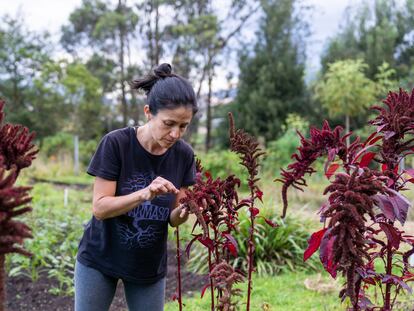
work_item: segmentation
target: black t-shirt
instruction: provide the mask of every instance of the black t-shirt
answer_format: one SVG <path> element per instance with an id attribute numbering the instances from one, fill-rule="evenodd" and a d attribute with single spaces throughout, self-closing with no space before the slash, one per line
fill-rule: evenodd
<path id="1" fill-rule="evenodd" d="M 166 275 L 167 251 L 167 240 L 169 216 L 175 200 L 175 194 L 166 194 L 144 202 L 126 214 L 100 221 L 93 217 L 87 225 L 79 247 L 77 259 L 83 264 L 99 270 L 105 274 L 137 283 L 150 283 L 155 282 Z M 154 155 L 145 150 L 136 138 L 136 128 L 129 127 L 110 132 L 103 137 L 93 157 L 87 170 L 88 174 L 117 182 L 115 196 L 125 195 L 146 187 L 158 176 L 165 178 L 174 184 L 177 189 L 194 184 L 195 180 L 195 164 L 193 151 L 189 145 L 180 139 L 162 155 Z"/>

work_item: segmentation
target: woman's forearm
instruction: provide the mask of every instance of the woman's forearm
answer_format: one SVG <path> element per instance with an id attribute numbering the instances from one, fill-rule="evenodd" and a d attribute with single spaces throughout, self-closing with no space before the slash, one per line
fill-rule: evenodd
<path id="1" fill-rule="evenodd" d="M 130 194 L 121 196 L 105 196 L 100 198 L 93 202 L 93 214 L 97 219 L 102 220 L 109 218 L 118 216 L 124 214 L 138 206 L 142 203 L 150 198 L 150 194 L 148 193 L 148 189 L 144 188 Z"/>

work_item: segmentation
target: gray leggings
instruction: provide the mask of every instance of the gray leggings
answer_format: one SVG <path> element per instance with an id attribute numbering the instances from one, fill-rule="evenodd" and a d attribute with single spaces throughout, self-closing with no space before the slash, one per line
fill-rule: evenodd
<path id="1" fill-rule="evenodd" d="M 76 260 L 75 269 L 75 311 L 105 311 L 109 309 L 115 294 L 118 281 L 117 279 L 103 274 L 97 270 L 86 266 Z M 140 285 L 125 281 L 123 281 L 127 304 L 130 311 L 162 311 L 164 307 L 165 287 L 166 279 L 164 278 L 155 283 L 147 285 Z"/>

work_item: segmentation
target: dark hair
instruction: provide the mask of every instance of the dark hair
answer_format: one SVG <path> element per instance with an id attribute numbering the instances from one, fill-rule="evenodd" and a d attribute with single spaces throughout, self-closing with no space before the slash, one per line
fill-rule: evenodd
<path id="1" fill-rule="evenodd" d="M 179 75 L 173 74 L 171 65 L 167 63 L 163 63 L 153 70 L 154 73 L 141 78 L 136 79 L 130 82 L 131 87 L 136 90 L 144 90 L 147 97 L 147 103 L 152 114 L 157 114 L 160 109 L 173 109 L 182 106 L 188 106 L 192 108 L 194 115 L 198 109 L 196 97 L 194 90 L 188 81 Z"/>

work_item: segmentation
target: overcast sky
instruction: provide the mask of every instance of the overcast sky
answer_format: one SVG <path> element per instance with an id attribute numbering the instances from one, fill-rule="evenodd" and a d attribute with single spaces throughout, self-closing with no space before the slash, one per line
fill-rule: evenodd
<path id="1" fill-rule="evenodd" d="M 34 31 L 47 30 L 57 38 L 59 31 L 61 25 L 67 22 L 70 13 L 73 9 L 81 4 L 82 0 L 0 0 L 0 15 L 7 13 L 13 16 L 20 10 L 24 17 L 25 21 L 29 28 Z M 314 6 L 314 12 L 310 21 L 313 33 L 307 49 L 308 61 L 307 66 L 308 74 L 317 71 L 319 67 L 319 57 L 328 38 L 332 36 L 338 31 L 341 18 L 345 8 L 350 4 L 355 4 L 358 0 L 305 0 L 306 3 Z"/>

